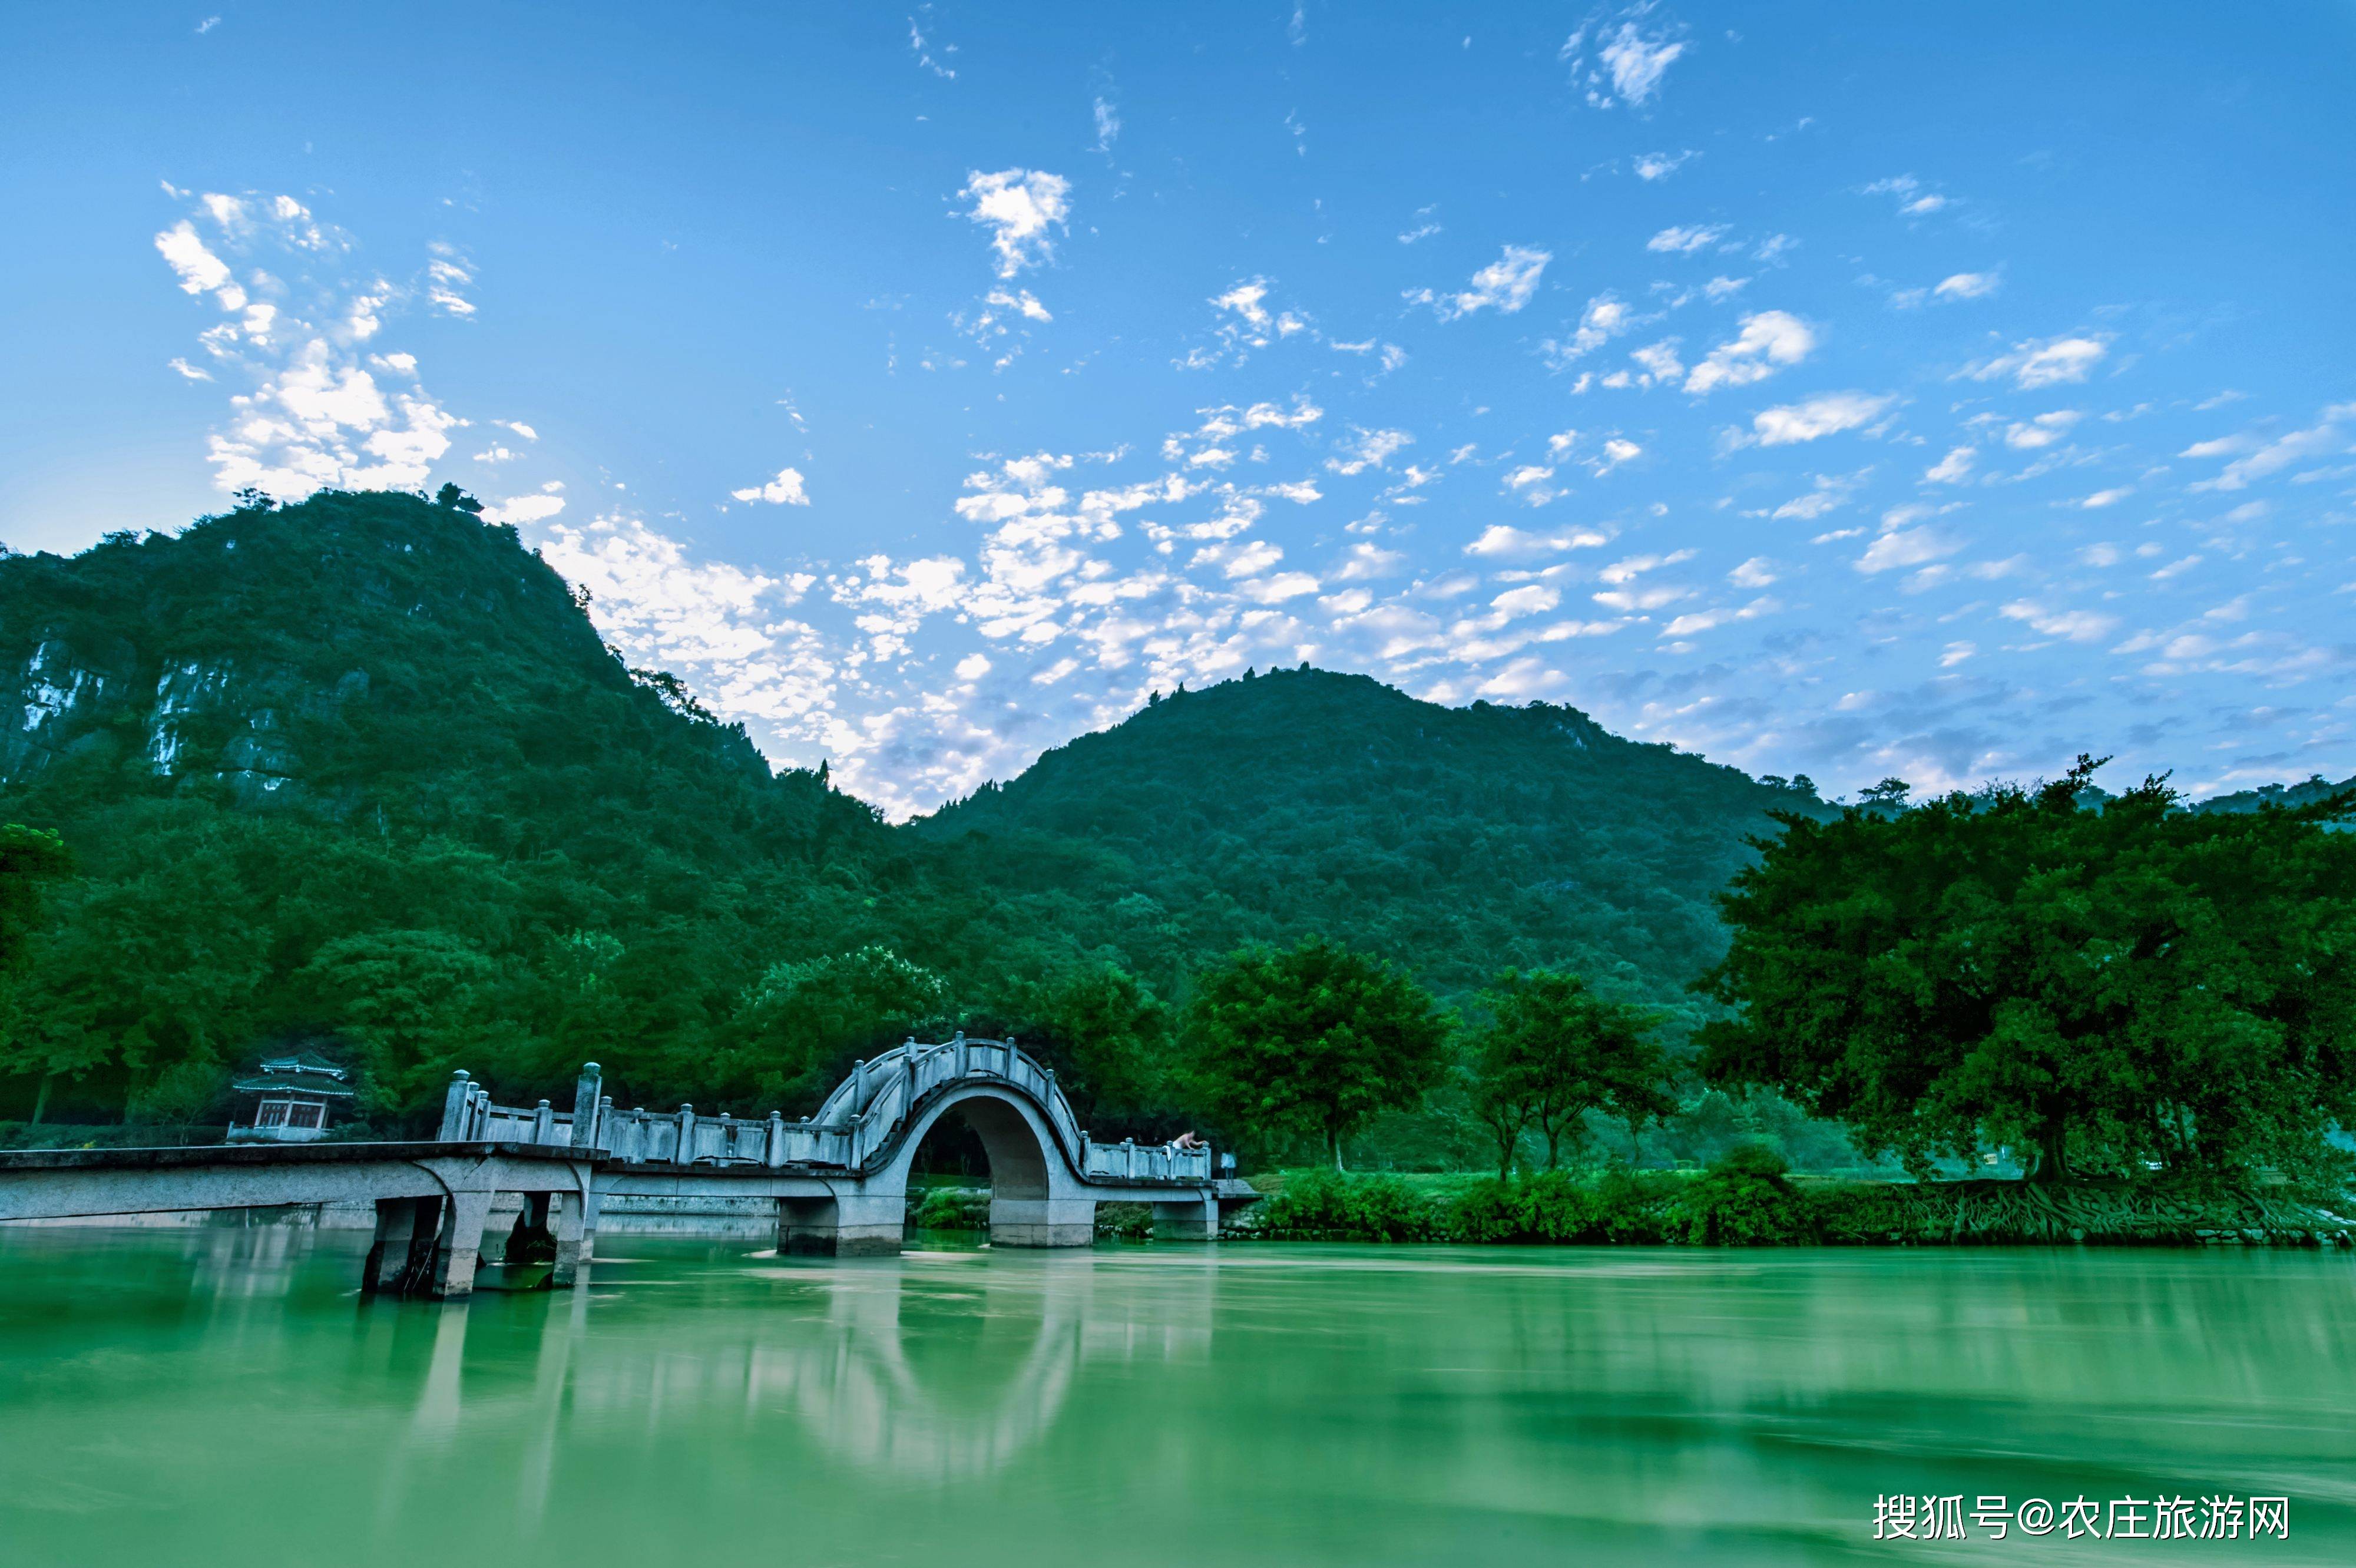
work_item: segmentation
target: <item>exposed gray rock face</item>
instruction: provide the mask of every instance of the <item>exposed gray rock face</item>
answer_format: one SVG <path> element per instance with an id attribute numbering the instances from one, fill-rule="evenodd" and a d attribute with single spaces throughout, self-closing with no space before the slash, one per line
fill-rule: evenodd
<path id="1" fill-rule="evenodd" d="M 34 775 L 91 734 L 102 712 L 129 685 L 131 650 L 81 650 L 53 628 L 42 632 L 18 673 L 16 721 L 0 739 L 0 777 L 12 780 Z"/>
<path id="2" fill-rule="evenodd" d="M 145 763 L 159 778 L 211 778 L 225 783 L 241 804 L 261 806 L 287 803 L 304 795 L 304 760 L 291 732 L 294 716 L 318 714 L 369 697 L 371 682 L 366 671 L 354 669 L 324 691 L 283 670 L 246 669 L 230 660 L 168 657 L 150 662 L 128 647 L 109 648 L 94 655 L 55 629 L 44 631 L 16 673 L 17 704 L 0 739 L 0 784 L 28 780 L 66 757 L 131 743 L 131 729 L 143 736 Z"/>

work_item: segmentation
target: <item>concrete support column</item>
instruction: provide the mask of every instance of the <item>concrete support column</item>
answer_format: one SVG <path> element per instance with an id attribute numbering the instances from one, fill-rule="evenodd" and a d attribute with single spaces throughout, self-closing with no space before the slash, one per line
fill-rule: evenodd
<path id="1" fill-rule="evenodd" d="M 550 1220 L 555 1241 L 555 1252 L 550 1282 L 552 1288 L 572 1288 L 586 1281 L 587 1247 L 589 1239 L 583 1198 L 577 1191 L 552 1195 Z"/>
<path id="2" fill-rule="evenodd" d="M 384 1288 L 407 1295 L 428 1294 L 434 1276 L 438 1239 L 444 1219 L 445 1199 L 439 1196 L 404 1200 L 412 1206 L 412 1219 L 406 1253 L 402 1260 L 397 1278 L 388 1280 Z"/>
<path id="3" fill-rule="evenodd" d="M 839 1225 L 838 1206 L 832 1197 L 782 1197 L 778 1199 L 776 1250 L 779 1255 L 832 1255 L 836 1251 Z"/>
<path id="4" fill-rule="evenodd" d="M 1096 1199 L 1089 1197 L 1012 1198 L 992 1197 L 990 1212 L 990 1238 L 993 1248 L 1072 1248 L 1091 1246 L 1095 1239 Z"/>
<path id="5" fill-rule="evenodd" d="M 602 1194 L 593 1187 L 589 1187 L 581 1199 L 581 1229 L 578 1262 L 582 1278 L 586 1279 L 588 1267 L 594 1261 L 595 1238 L 602 1204 Z"/>
<path id="6" fill-rule="evenodd" d="M 904 1241 L 905 1191 L 887 1196 L 855 1191 L 837 1197 L 788 1197 L 779 1199 L 777 1250 L 781 1255 L 869 1256 L 898 1254 Z"/>
<path id="7" fill-rule="evenodd" d="M 418 1199 L 411 1198 L 376 1199 L 376 1231 L 364 1264 L 361 1284 L 362 1294 L 399 1293 L 409 1261 L 412 1239 L 417 1224 Z"/>
<path id="8" fill-rule="evenodd" d="M 430 1294 L 439 1299 L 462 1299 L 471 1294 L 479 1258 L 481 1240 L 494 1194 L 487 1190 L 459 1190 L 444 1204 L 441 1227 L 434 1251 Z"/>
<path id="9" fill-rule="evenodd" d="M 1215 1240 L 1219 1231 L 1220 1209 L 1215 1197 L 1205 1194 L 1175 1201 L 1152 1203 L 1153 1232 L 1157 1239 L 1201 1240 Z"/>

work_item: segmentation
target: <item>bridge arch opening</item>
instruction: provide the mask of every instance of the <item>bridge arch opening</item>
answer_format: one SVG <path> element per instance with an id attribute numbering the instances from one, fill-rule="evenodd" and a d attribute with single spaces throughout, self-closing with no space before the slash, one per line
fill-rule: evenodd
<path id="1" fill-rule="evenodd" d="M 983 1217 L 970 1201 L 925 1201 L 927 1193 L 943 1188 L 967 1192 L 986 1187 L 991 1209 L 1008 1200 L 1043 1204 L 1051 1195 L 1050 1160 L 1054 1158 L 1023 1112 L 1005 1099 L 984 1094 L 967 1097 L 945 1109 L 926 1130 L 912 1155 L 909 1176 L 911 1222 L 940 1229 L 980 1229 Z"/>

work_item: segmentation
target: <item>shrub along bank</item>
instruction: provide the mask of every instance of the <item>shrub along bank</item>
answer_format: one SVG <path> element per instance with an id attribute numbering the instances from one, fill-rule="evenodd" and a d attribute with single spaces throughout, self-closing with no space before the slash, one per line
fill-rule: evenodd
<path id="1" fill-rule="evenodd" d="M 1234 1218 L 1226 1233 L 1236 1239 L 1525 1244 L 1552 1243 L 1722 1246 L 1794 1244 L 1976 1244 L 2018 1242 L 2352 1244 L 2356 1222 L 2344 1201 L 2313 1203 L 2289 1192 L 2180 1183 L 2083 1183 L 2060 1187 L 1997 1179 L 1915 1184 L 1794 1180 L 1773 1150 L 1747 1144 L 1729 1151 L 1702 1173 L 1611 1170 L 1583 1179 L 1559 1171 L 1433 1184 L 1389 1175 L 1348 1176 L 1320 1168 L 1289 1172 L 1271 1183 L 1269 1200 Z"/>

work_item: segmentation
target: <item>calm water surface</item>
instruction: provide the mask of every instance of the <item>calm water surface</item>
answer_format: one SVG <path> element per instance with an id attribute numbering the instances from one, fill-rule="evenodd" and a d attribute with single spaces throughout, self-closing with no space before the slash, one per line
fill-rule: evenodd
<path id="1" fill-rule="evenodd" d="M 184 1231 L 0 1229 L 0 1563 L 11 1567 L 282 1563 L 850 1564 L 1799 1563 L 1908 1561 L 2356 1563 L 2356 1263 L 2339 1254 L 2085 1251 L 1675 1252 L 1286 1247 L 1105 1248 L 1076 1255 L 941 1250 L 876 1261 L 778 1260 L 746 1244 L 607 1238 L 590 1292 L 477 1298 L 460 1310 L 357 1297 L 360 1237 L 283 1229 Z M 2293 1498 L 2288 1543 L 2011 1541 L 1927 1546 L 1871 1541 L 1874 1498 L 1901 1490 L 2062 1498 L 2217 1490 Z"/>

